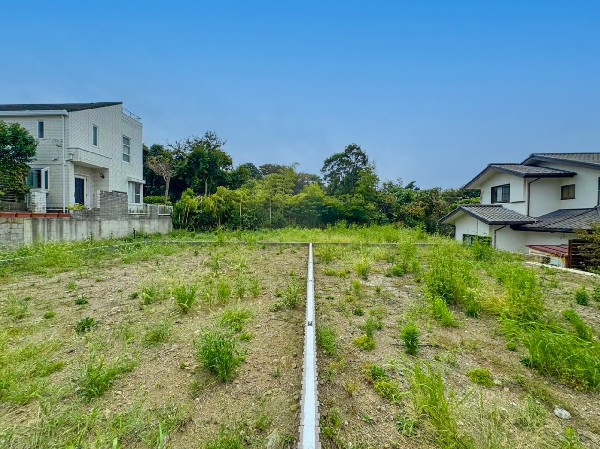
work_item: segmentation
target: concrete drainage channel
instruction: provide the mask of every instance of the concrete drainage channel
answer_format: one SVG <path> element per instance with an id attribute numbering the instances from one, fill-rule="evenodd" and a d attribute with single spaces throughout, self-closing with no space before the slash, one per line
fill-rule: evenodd
<path id="1" fill-rule="evenodd" d="M 316 449 L 320 448 L 319 437 L 319 422 L 317 380 L 315 314 L 314 289 L 313 254 L 313 246 L 311 242 L 309 246 L 307 280 L 307 293 L 304 349 L 301 406 L 300 434 L 299 449 Z"/>

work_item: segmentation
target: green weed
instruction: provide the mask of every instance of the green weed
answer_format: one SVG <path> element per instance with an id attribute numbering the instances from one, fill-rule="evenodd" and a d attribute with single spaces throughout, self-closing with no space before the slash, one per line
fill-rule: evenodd
<path id="1" fill-rule="evenodd" d="M 419 340 L 420 332 L 417 326 L 413 322 L 409 322 L 401 328 L 401 337 L 404 343 L 405 349 L 408 354 L 413 355 L 417 355 L 419 346 Z"/>
<path id="2" fill-rule="evenodd" d="M 163 291 L 159 287 L 155 285 L 146 285 L 148 286 L 143 286 L 139 295 L 141 299 L 142 304 L 147 305 L 155 303 L 164 299 L 165 295 Z"/>
<path id="3" fill-rule="evenodd" d="M 164 321 L 151 325 L 147 327 L 144 334 L 143 339 L 144 344 L 148 346 L 156 346 L 167 341 L 171 335 L 171 323 L 168 321 Z"/>
<path id="4" fill-rule="evenodd" d="M 235 333 L 239 333 L 243 331 L 245 325 L 253 316 L 251 311 L 247 309 L 232 309 L 230 310 L 224 311 L 220 319 L 220 324 L 221 326 L 230 330 Z"/>
<path id="5" fill-rule="evenodd" d="M 29 315 L 29 300 L 26 298 L 19 298 L 13 294 L 9 294 L 8 299 L 6 303 L 3 308 L 5 313 L 9 316 L 15 321 L 23 319 Z"/>
<path id="6" fill-rule="evenodd" d="M 366 279 L 367 279 L 370 273 L 371 269 L 371 262 L 366 258 L 364 257 L 355 263 L 355 269 L 357 273 L 361 278 Z"/>
<path id="7" fill-rule="evenodd" d="M 494 386 L 494 382 L 489 370 L 481 368 L 476 368 L 466 373 L 467 375 L 473 383 L 487 387 L 491 387 Z"/>
<path id="8" fill-rule="evenodd" d="M 433 297 L 431 300 L 431 304 L 433 316 L 439 321 L 442 326 L 447 327 L 458 327 L 459 325 L 458 321 L 455 318 L 453 312 L 449 309 L 447 304 L 442 298 L 438 297 Z"/>
<path id="9" fill-rule="evenodd" d="M 90 317 L 84 317 L 76 324 L 75 328 L 76 332 L 81 334 L 86 333 L 97 327 L 98 323 L 94 318 Z"/>
<path id="10" fill-rule="evenodd" d="M 242 351 L 238 348 L 236 340 L 219 332 L 206 332 L 201 335 L 196 346 L 196 356 L 198 360 L 204 367 L 217 376 L 221 382 L 227 382 L 232 380 L 234 376 L 236 368 L 244 361 L 245 357 Z"/>
<path id="11" fill-rule="evenodd" d="M 585 287 L 581 287 L 575 291 L 575 299 L 576 303 L 580 305 L 587 306 L 589 303 L 589 295 Z"/>
<path id="12" fill-rule="evenodd" d="M 570 322 L 575 329 L 578 336 L 582 339 L 588 341 L 592 341 L 593 337 L 593 332 L 591 327 L 587 325 L 579 315 L 572 309 L 568 309 L 563 312 L 563 316 L 566 320 Z"/>
<path id="13" fill-rule="evenodd" d="M 93 358 L 81 369 L 77 380 L 78 392 L 86 401 L 90 401 L 95 398 L 102 396 L 112 385 L 117 379 L 132 371 L 135 367 L 136 363 L 130 360 L 121 362 L 107 366 L 102 358 L 99 359 Z"/>
<path id="14" fill-rule="evenodd" d="M 198 287 L 193 284 L 181 284 L 173 288 L 172 292 L 175 302 L 180 309 L 182 313 L 187 314 L 191 308 L 197 301 L 197 295 Z"/>
<path id="15" fill-rule="evenodd" d="M 77 305 L 87 305 L 89 302 L 88 298 L 83 294 L 79 294 L 76 298 L 74 302 Z"/>
<path id="16" fill-rule="evenodd" d="M 521 427 L 527 429 L 534 429 L 542 427 L 545 423 L 548 415 L 543 405 L 541 404 L 531 397 L 527 396 L 523 404 L 519 407 L 517 415 L 517 424 Z"/>
<path id="17" fill-rule="evenodd" d="M 334 356 L 337 354 L 338 350 L 337 334 L 335 330 L 332 326 L 318 326 L 316 330 L 316 341 L 317 345 L 326 355 L 330 356 Z"/>
<path id="18" fill-rule="evenodd" d="M 371 336 L 365 335 L 361 335 L 363 336 L 358 337 L 353 340 L 353 344 L 358 348 L 365 351 L 369 351 L 374 349 L 376 345 L 374 338 Z"/>

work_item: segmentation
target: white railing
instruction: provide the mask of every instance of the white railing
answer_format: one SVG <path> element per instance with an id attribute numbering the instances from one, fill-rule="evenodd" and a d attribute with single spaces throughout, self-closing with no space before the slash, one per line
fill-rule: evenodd
<path id="1" fill-rule="evenodd" d="M 173 207 L 171 206 L 153 204 L 139 203 L 128 203 L 128 213 L 131 215 L 144 215 L 149 216 L 153 215 L 164 216 L 171 216 L 173 212 Z"/>

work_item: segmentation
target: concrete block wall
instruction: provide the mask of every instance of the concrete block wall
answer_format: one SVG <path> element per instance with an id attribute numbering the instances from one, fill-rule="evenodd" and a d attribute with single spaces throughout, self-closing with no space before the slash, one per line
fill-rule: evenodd
<path id="1" fill-rule="evenodd" d="M 29 193 L 29 208 L 31 212 L 38 213 L 46 213 L 46 192 L 38 189 L 31 189 Z"/>
<path id="2" fill-rule="evenodd" d="M 129 218 L 128 209 L 128 198 L 127 193 L 114 191 L 110 192 L 102 191 L 99 194 L 99 217 L 104 220 L 124 220 Z"/>
<path id="3" fill-rule="evenodd" d="M 0 244 L 6 246 L 13 246 L 22 245 L 25 240 L 23 218 L 18 218 L 0 217 Z"/>

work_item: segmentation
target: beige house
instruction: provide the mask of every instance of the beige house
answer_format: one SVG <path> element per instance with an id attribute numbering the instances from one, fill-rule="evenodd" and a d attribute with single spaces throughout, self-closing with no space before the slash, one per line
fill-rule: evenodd
<path id="1" fill-rule="evenodd" d="M 477 238 L 488 237 L 495 248 L 515 252 L 547 254 L 559 266 L 569 241 L 577 236 L 575 232 L 580 229 L 588 229 L 591 225 L 600 221 L 600 153 L 535 153 L 519 164 L 492 163 L 466 184 L 463 188 L 481 190 L 481 204 L 460 206 L 439 221 L 455 226 L 455 240 L 469 243 Z"/>
<path id="2" fill-rule="evenodd" d="M 36 200 L 45 205 L 45 209 L 63 211 L 71 206 L 81 205 L 91 209 L 99 206 L 99 191 L 127 193 L 130 207 L 142 206 L 143 200 L 143 183 L 142 125 L 140 118 L 124 109 L 122 102 L 104 102 L 100 103 L 36 104 L 0 104 L 0 119 L 8 123 L 18 123 L 27 129 L 38 141 L 36 156 L 32 163 L 28 181 Z"/>

